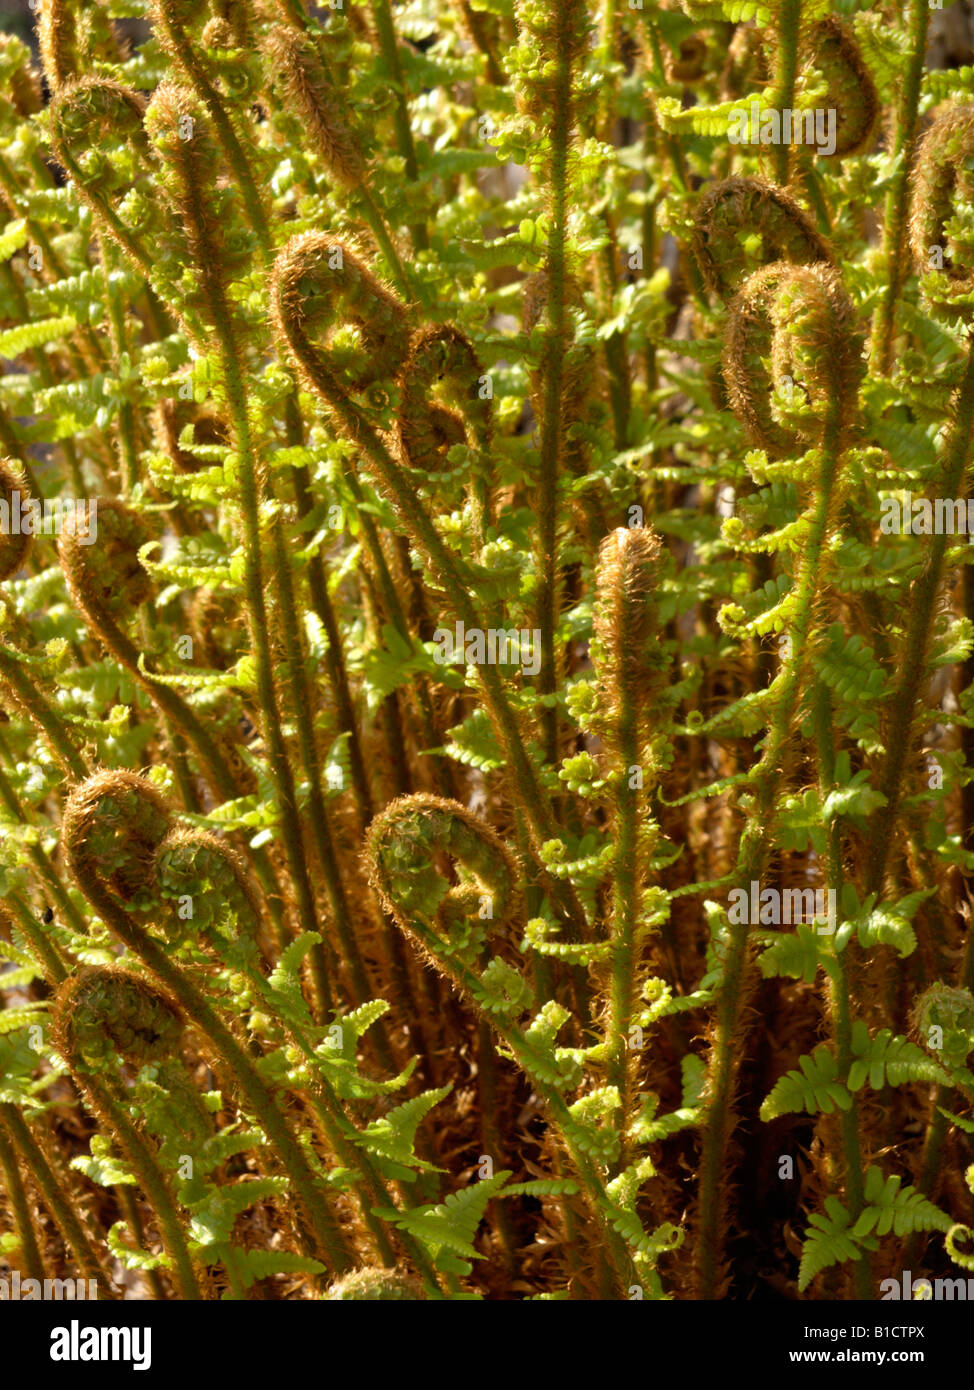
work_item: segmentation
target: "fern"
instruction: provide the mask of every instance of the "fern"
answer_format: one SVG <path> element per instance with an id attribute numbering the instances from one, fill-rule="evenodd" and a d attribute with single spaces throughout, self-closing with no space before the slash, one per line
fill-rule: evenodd
<path id="1" fill-rule="evenodd" d="M 838 1064 L 833 1052 L 823 1043 L 812 1054 L 799 1059 L 800 1069 L 791 1070 L 781 1077 L 762 1105 L 760 1113 L 763 1120 L 769 1121 L 791 1111 L 822 1112 L 829 1114 L 851 1108 L 852 1100 L 845 1085 L 838 1076 Z"/>

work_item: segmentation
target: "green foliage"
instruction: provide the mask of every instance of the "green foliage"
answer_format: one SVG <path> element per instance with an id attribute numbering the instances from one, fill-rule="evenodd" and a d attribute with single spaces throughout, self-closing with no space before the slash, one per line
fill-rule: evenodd
<path id="1" fill-rule="evenodd" d="M 0 1250 L 107 1281 L 117 1259 L 142 1297 L 253 1300 L 754 1298 L 767 1290 L 872 1298 L 873 1253 L 892 1268 L 929 1231 L 945 1235 L 942 1258 L 970 1267 L 971 1230 L 937 1206 L 948 1168 L 970 1173 L 974 963 L 963 884 L 974 869 L 974 595 L 965 536 L 974 417 L 973 69 L 928 70 L 916 6 L 702 0 L 637 8 L 572 0 L 365 1 L 353 9 L 264 0 L 43 0 L 38 51 L 0 35 L 0 1160 L 45 1178 L 0 1207 Z M 799 1136 L 815 1212 L 773 1202 L 732 1244 L 741 1166 L 765 1172 L 759 1117 Z M 834 149 L 810 137 L 816 111 L 836 114 Z M 807 1215 L 802 1255 L 782 1253 Z"/>

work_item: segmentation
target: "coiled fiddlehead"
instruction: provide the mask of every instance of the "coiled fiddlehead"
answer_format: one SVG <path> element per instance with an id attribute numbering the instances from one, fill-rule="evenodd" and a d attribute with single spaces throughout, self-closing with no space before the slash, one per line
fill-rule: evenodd
<path id="1" fill-rule="evenodd" d="M 835 263 L 831 249 L 790 193 L 760 179 L 735 177 L 712 186 L 702 197 L 696 211 L 692 249 L 707 287 L 717 297 L 728 299 L 750 273 L 760 265 L 780 260 L 798 264 L 814 262 Z M 744 234 L 760 239 L 760 253 L 754 254 L 744 244 Z"/>
<path id="2" fill-rule="evenodd" d="M 185 4 L 183 0 L 152 0 L 151 14 L 160 42 L 192 91 L 193 103 L 207 114 L 203 127 L 212 126 L 213 137 L 204 128 L 204 139 L 218 147 L 230 168 L 250 226 L 257 237 L 263 254 L 269 262 L 271 255 L 271 238 L 263 196 L 235 125 L 222 97 L 210 80 L 207 68 L 189 31 L 199 17 L 198 7 Z M 164 100 L 169 104 L 178 84 L 162 83 L 156 93 L 168 86 L 171 90 Z M 187 90 L 181 89 L 181 102 L 187 102 Z M 172 134 L 179 131 L 178 124 L 169 126 Z M 193 138 L 183 144 L 196 144 L 195 130 Z"/>
<path id="3" fill-rule="evenodd" d="M 373 820 L 366 837 L 366 854 L 372 868 L 373 881 L 383 903 L 402 928 L 439 961 L 444 953 L 468 963 L 479 958 L 488 932 L 482 922 L 489 921 L 492 934 L 517 926 L 522 909 L 517 867 L 508 849 L 485 821 L 458 803 L 422 793 L 396 800 Z M 433 862 L 437 853 L 446 854 L 455 862 L 461 882 L 451 887 Z M 484 903 L 489 904 L 489 914 L 479 911 Z"/>
<path id="4" fill-rule="evenodd" d="M 549 1076 L 538 1071 L 531 1044 L 516 1021 L 534 997 L 532 989 L 519 970 L 504 959 L 504 949 L 524 914 L 517 867 L 509 851 L 484 820 L 457 803 L 422 794 L 398 799 L 377 816 L 368 830 L 364 847 L 374 885 L 388 911 L 405 931 L 477 1008 L 530 1078 L 548 1107 L 550 1118 L 578 1173 L 599 1230 L 603 1258 L 608 1260 L 609 1279 L 618 1288 L 627 1288 L 631 1273 L 629 1255 L 604 1218 L 606 1195 L 601 1176 L 589 1157 L 573 1142 L 571 1116 L 563 1096 Z M 438 853 L 452 861 L 458 882 L 452 885 L 431 858 Z M 488 937 L 502 949 L 487 965 Z M 481 1053 L 481 1065 L 491 1055 L 486 1046 Z M 507 950 L 511 960 L 518 959 L 513 949 Z"/>
<path id="5" fill-rule="evenodd" d="M 160 1231 L 180 1297 L 195 1300 L 203 1296 L 169 1180 L 138 1126 L 129 1117 L 112 1065 L 119 1057 L 136 1067 L 166 1058 L 177 1046 L 184 1026 L 174 1003 L 137 976 L 118 968 L 87 968 L 60 985 L 52 1006 L 56 1044 L 92 1107 L 110 1133 L 114 1131 L 157 1215 Z"/>
<path id="6" fill-rule="evenodd" d="M 154 274 L 164 273 L 172 284 L 179 286 L 178 300 L 187 331 L 204 347 L 214 315 L 228 313 L 224 304 L 226 280 L 250 264 L 245 230 L 240 225 L 235 192 L 222 181 L 222 155 L 202 103 L 191 89 L 169 81 L 159 84 L 145 110 L 144 130 L 159 168 L 158 182 L 167 202 L 172 234 L 154 259 Z"/>
<path id="7" fill-rule="evenodd" d="M 839 17 L 833 15 L 813 25 L 809 41 L 814 65 L 824 76 L 827 86 L 827 105 L 836 110 L 836 145 L 831 157 L 840 158 L 865 151 L 873 139 L 880 111 L 880 103 L 874 82 L 864 63 L 857 43 L 847 27 Z"/>
<path id="8" fill-rule="evenodd" d="M 113 237 L 143 274 L 149 275 L 153 264 L 143 245 L 142 238 L 150 212 L 158 216 L 158 208 L 144 178 L 156 165 L 143 128 L 145 101 L 139 94 L 109 79 L 85 77 L 65 83 L 57 92 L 50 105 L 50 123 L 52 144 L 56 157 L 94 213 L 101 227 Z"/>
<path id="9" fill-rule="evenodd" d="M 472 465 L 460 469 L 461 477 L 470 477 L 478 532 L 482 537 L 490 521 L 491 463 L 489 454 L 493 436 L 491 399 L 482 395 L 483 369 L 469 340 L 454 327 L 423 329 L 412 340 L 400 378 L 401 400 L 397 421 L 397 435 L 404 465 L 416 475 L 416 482 L 432 491 L 442 505 L 449 505 L 449 492 L 443 497 L 440 480 L 452 480 L 457 470 L 452 470 L 445 456 L 453 445 L 466 442 L 469 430 L 475 451 Z M 439 404 L 434 395 L 439 390 L 447 404 Z"/>
<path id="10" fill-rule="evenodd" d="M 168 831 L 171 816 L 163 796 L 146 779 L 128 771 L 114 770 L 97 773 L 84 783 L 84 795 L 75 792 L 67 803 L 62 828 L 63 839 L 71 848 L 72 862 L 77 878 L 111 896 L 111 900 L 127 908 L 146 909 L 156 901 L 153 866 L 156 850 Z"/>
<path id="11" fill-rule="evenodd" d="M 61 838 L 72 873 L 86 897 L 118 940 L 143 962 L 183 1012 L 205 1036 L 260 1121 L 284 1168 L 290 1175 L 299 1202 L 314 1233 L 313 1248 L 325 1257 L 337 1275 L 345 1272 L 352 1263 L 342 1236 L 320 1189 L 319 1183 L 275 1096 L 237 1040 L 190 978 L 171 962 L 166 953 L 127 908 L 135 866 L 140 864 L 150 843 L 154 853 L 169 828 L 169 812 L 158 796 L 148 792 L 144 806 L 132 809 L 141 818 L 131 847 L 107 847 L 105 830 L 118 819 L 115 774 L 99 774 L 75 788 L 65 804 Z M 129 775 L 125 791 L 137 794 L 142 780 Z"/>
<path id="12" fill-rule="evenodd" d="M 94 505 L 98 526 L 98 546 L 96 555 L 92 556 L 91 536 L 70 525 L 63 528 L 59 541 L 59 552 L 64 573 L 73 600 L 108 647 L 112 645 L 112 630 L 100 632 L 99 625 L 104 615 L 109 615 L 113 627 L 116 616 L 136 609 L 151 597 L 153 590 L 152 581 L 140 561 L 138 552 L 150 539 L 150 533 L 143 520 L 119 501 L 98 498 Z"/>
<path id="13" fill-rule="evenodd" d="M 732 408 L 753 442 L 778 457 L 787 457 L 822 442 L 826 424 L 838 403 L 842 412 L 836 426 L 844 436 L 848 431 L 862 373 L 862 338 L 855 331 L 852 305 L 835 270 L 819 265 L 798 267 L 775 262 L 752 275 L 731 303 L 725 333 L 722 370 Z"/>
<path id="14" fill-rule="evenodd" d="M 262 926 L 259 900 L 249 879 L 243 859 L 224 840 L 209 832 L 175 826 L 157 845 L 154 861 L 154 873 L 160 899 L 170 907 L 161 922 L 171 940 L 192 933 L 194 937 L 208 932 L 229 907 L 244 934 L 256 940 Z M 179 910 L 188 898 L 192 911 L 186 916 Z"/>
<path id="15" fill-rule="evenodd" d="M 911 249 L 920 277 L 921 291 L 927 303 L 935 310 L 946 315 L 962 315 L 967 322 L 974 316 L 974 237 L 966 210 L 974 197 L 974 105 L 949 108 L 932 123 L 920 142 L 913 178 L 912 209 L 909 231 Z"/>
<path id="16" fill-rule="evenodd" d="M 345 187 L 354 188 L 360 185 L 366 170 L 366 159 L 343 99 L 341 91 L 333 81 L 315 45 L 308 36 L 289 26 L 276 24 L 269 29 L 264 45 L 269 61 L 270 75 L 283 100 L 300 117 L 312 134 L 314 145 L 334 179 Z"/>
<path id="17" fill-rule="evenodd" d="M 428 1298 L 421 1282 L 413 1276 L 392 1269 L 374 1268 L 364 1268 L 353 1272 L 331 1286 L 325 1296 L 328 1301 L 420 1301 Z"/>
<path id="18" fill-rule="evenodd" d="M 0 582 L 7 580 L 23 568 L 30 553 L 33 536 L 32 531 L 12 524 L 14 515 L 21 516 L 31 500 L 27 478 L 21 465 L 14 459 L 0 457 L 0 517 L 6 516 L 5 523 L 0 528 Z"/>
<path id="19" fill-rule="evenodd" d="M 171 1057 L 178 1048 L 184 1025 L 174 1004 L 157 989 L 130 972 L 112 967 L 87 967 L 68 979 L 59 991 L 55 1019 L 55 1039 L 57 1048 L 75 1070 L 103 1071 L 120 1059 L 136 1068 Z"/>
<path id="20" fill-rule="evenodd" d="M 347 243 L 322 233 L 313 232 L 291 239 L 275 264 L 273 299 L 279 329 L 312 382 L 327 401 L 351 391 L 360 393 L 372 384 L 395 376 L 403 363 L 408 345 L 408 318 L 405 306 L 383 285 Z M 340 345 L 331 341 L 338 328 L 354 330 Z"/>

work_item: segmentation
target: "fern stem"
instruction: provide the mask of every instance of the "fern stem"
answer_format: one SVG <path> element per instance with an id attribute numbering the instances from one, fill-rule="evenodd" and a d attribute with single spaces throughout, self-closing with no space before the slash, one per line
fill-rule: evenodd
<path id="1" fill-rule="evenodd" d="M 244 532 L 244 589 L 255 660 L 257 694 L 269 763 L 277 797 L 284 848 L 305 931 L 317 931 L 317 909 L 304 849 L 295 785 L 283 732 L 270 644 L 270 628 L 264 590 L 263 540 L 261 524 L 262 486 L 248 412 L 248 396 L 238 340 L 226 296 L 218 247 L 213 244 L 203 188 L 199 186 L 190 149 L 179 150 L 178 136 L 173 145 L 187 230 L 194 250 L 218 350 L 229 412 L 231 435 L 239 462 L 238 480 Z M 311 953 L 310 967 L 317 1014 L 322 1020 L 333 1007 L 323 946 L 319 940 Z M 174 119 L 175 109 L 161 112 L 161 121 Z"/>
<path id="2" fill-rule="evenodd" d="M 541 425 L 538 507 L 538 561 L 536 611 L 541 640 L 541 655 L 538 688 L 545 696 L 553 696 L 557 690 L 556 630 L 558 619 L 558 493 L 564 446 L 564 360 L 566 328 L 566 279 L 568 162 L 573 123 L 572 96 L 572 50 L 565 24 L 556 24 L 553 60 L 555 66 L 551 116 L 548 131 L 550 150 L 547 169 L 551 226 L 548 243 L 546 313 L 544 353 L 544 415 Z M 547 701 L 542 713 L 546 760 L 556 762 L 558 757 L 558 717 L 555 703 Z"/>
<path id="3" fill-rule="evenodd" d="M 795 87 L 798 65 L 802 9 L 802 0 L 781 0 L 776 33 L 776 64 L 774 94 L 774 104 L 778 110 L 792 109 L 794 105 Z M 787 186 L 789 171 L 789 146 L 780 142 L 775 148 L 776 180 L 783 187 Z"/>
<path id="4" fill-rule="evenodd" d="M 155 1211 L 164 1248 L 172 1263 L 172 1273 L 179 1298 L 189 1301 L 199 1301 L 204 1297 L 190 1253 L 169 1182 L 158 1161 L 137 1127 L 126 1113 L 125 1102 L 114 1094 L 113 1088 L 97 1079 L 93 1074 L 76 1072 L 75 1081 L 85 1093 L 93 1111 L 101 1120 L 110 1133 L 114 1133 L 139 1182 Z"/>
<path id="5" fill-rule="evenodd" d="M 352 926 L 348 903 L 328 822 L 321 777 L 321 768 L 312 713 L 311 695 L 305 673 L 305 658 L 290 567 L 290 560 L 282 534 L 280 517 L 272 525 L 272 541 L 291 694 L 302 765 L 307 782 L 311 827 L 335 926 L 352 983 L 354 1004 L 364 1003 L 372 992 Z M 380 1063 L 389 1070 L 395 1070 L 395 1063 L 384 1027 L 373 1040 Z"/>
<path id="6" fill-rule="evenodd" d="M 760 881 L 770 855 L 774 807 L 785 777 L 792 722 L 802 693 L 813 614 L 813 600 L 818 593 L 828 532 L 833 486 L 838 469 L 839 419 L 834 407 L 829 414 L 818 480 L 814 515 L 805 540 L 794 584 L 795 606 L 791 629 L 792 657 L 777 680 L 779 692 L 759 763 L 753 771 L 755 790 L 748 824 L 742 834 L 735 883 L 749 894 L 751 881 Z M 716 1298 L 723 1252 L 726 1153 L 734 1120 L 734 1093 L 739 1063 L 741 1027 L 748 993 L 749 933 L 747 922 L 730 925 L 716 1008 L 716 1036 L 713 1046 L 710 1079 L 710 1092 L 701 1158 L 699 1196 L 699 1225 L 696 1256 L 700 1299 Z"/>
<path id="7" fill-rule="evenodd" d="M 145 1235 L 144 1226 L 136 1197 L 129 1185 L 121 1184 L 115 1188 L 116 1196 L 137 1248 L 145 1248 Z M 158 1270 L 154 1268 L 146 1272 L 146 1278 L 155 1300 L 164 1302 L 167 1297 L 166 1289 Z"/>
<path id="8" fill-rule="evenodd" d="M 55 755 L 69 776 L 77 780 L 83 780 L 87 774 L 87 768 L 71 739 L 64 723 L 54 712 L 48 701 L 37 685 L 28 678 L 24 663 L 0 644 L 0 676 L 8 684 L 17 700 L 24 708 L 47 739 Z"/>
<path id="9" fill-rule="evenodd" d="M 310 1221 L 320 1247 L 336 1273 L 351 1268 L 351 1260 L 339 1229 L 317 1187 L 317 1180 L 276 1099 L 254 1065 L 197 987 L 172 963 L 162 949 L 91 875 L 80 872 L 71 846 L 72 867 L 83 891 L 104 921 L 123 944 L 146 965 L 212 1045 L 256 1115 L 292 1181 L 300 1203 Z"/>
<path id="10" fill-rule="evenodd" d="M 903 793 L 904 778 L 915 748 L 912 727 L 918 699 L 927 673 L 926 658 L 932 631 L 932 620 L 950 537 L 942 532 L 931 537 L 928 559 L 910 595 L 909 622 L 903 646 L 897 658 L 897 678 L 891 702 L 891 718 L 884 742 L 887 751 L 879 786 L 887 801 L 873 814 L 873 831 L 868 843 L 866 892 L 881 893 Z M 957 497 L 965 475 L 974 427 L 974 340 L 969 341 L 963 377 L 954 403 L 944 465 L 939 481 L 940 496 Z"/>
<path id="11" fill-rule="evenodd" d="M 852 998 L 846 963 L 855 948 L 850 939 L 843 953 L 833 952 L 829 980 L 829 1003 L 840 1082 L 846 1084 L 852 1059 Z M 845 1161 L 845 1194 L 851 1225 L 855 1224 L 865 1205 L 859 1125 L 859 1108 L 857 1096 L 850 1092 L 851 1106 L 839 1114 Z M 823 803 L 833 788 L 835 777 L 835 751 L 831 696 L 827 687 L 821 682 L 817 683 L 814 715 L 819 766 L 819 793 Z M 830 826 L 826 859 L 827 887 L 840 894 L 842 886 L 842 858 L 839 826 L 834 820 Z M 857 1298 L 867 1300 L 873 1297 L 869 1257 L 864 1253 L 854 1264 L 853 1269 Z"/>
<path id="12" fill-rule="evenodd" d="M 618 1088 L 621 1102 L 619 1129 L 624 1141 L 619 1161 L 620 1168 L 626 1165 L 625 1136 L 630 1116 L 632 1097 L 632 1081 L 628 1041 L 637 982 L 636 930 L 639 916 L 638 826 L 640 793 L 630 786 L 629 768 L 640 763 L 637 712 L 624 686 L 620 691 L 619 756 L 622 772 L 615 799 L 613 882 L 612 955 L 608 1021 L 606 1029 L 607 1049 L 606 1075 L 608 1083 Z"/>
<path id="13" fill-rule="evenodd" d="M 30 1201 L 20 1173 L 16 1151 L 5 1127 L 9 1112 L 16 1111 L 16 1107 L 10 1103 L 0 1104 L 0 1171 L 3 1175 L 5 1191 L 9 1199 L 21 1245 L 21 1254 L 28 1277 L 40 1281 L 45 1278 L 45 1270 L 34 1227 Z"/>
<path id="14" fill-rule="evenodd" d="M 53 944 L 40 928 L 28 906 L 23 903 L 17 895 L 8 892 L 8 897 L 16 911 L 21 930 L 43 966 L 48 980 L 57 983 L 67 977 L 67 972 Z"/>
<path id="15" fill-rule="evenodd" d="M 916 149 L 919 103 L 931 9 L 929 0 L 907 0 L 908 28 L 908 59 L 899 90 L 899 102 L 892 154 L 897 161 L 886 196 L 884 236 L 885 277 L 878 306 L 874 315 L 870 353 L 873 372 L 883 375 L 888 371 L 892 357 L 897 303 L 901 292 L 907 269 L 906 234 L 910 178 Z"/>
<path id="16" fill-rule="evenodd" d="M 76 1258 L 85 1278 L 110 1289 L 111 1279 L 98 1257 L 69 1200 L 52 1170 L 40 1145 L 34 1137 L 18 1108 L 12 1104 L 2 1104 L 0 1108 L 2 1120 L 28 1168 L 34 1176 L 47 1207 Z"/>
<path id="17" fill-rule="evenodd" d="M 418 182 L 418 167 L 403 74 L 399 56 L 397 39 L 389 0 L 372 0 L 371 8 L 383 61 L 387 69 L 395 103 L 393 116 L 397 145 L 404 162 L 407 179 L 414 185 Z M 428 250 L 429 240 L 425 225 L 418 223 L 409 227 L 415 251 Z"/>
<path id="18" fill-rule="evenodd" d="M 539 1076 L 519 1031 L 495 1014 L 491 1014 L 488 1021 L 491 1028 L 510 1051 L 515 1061 L 530 1078 L 533 1086 L 547 1109 L 550 1122 L 567 1153 L 584 1192 L 598 1238 L 592 1252 L 617 1298 L 625 1299 L 634 1281 L 632 1261 L 626 1245 L 607 1219 L 605 1208 L 609 1201 L 602 1178 L 594 1162 L 572 1139 L 573 1122 L 566 1103 L 559 1091 Z M 447 957 L 438 957 L 438 964 L 464 995 L 474 1000 L 478 992 L 478 978 L 467 966 Z"/>

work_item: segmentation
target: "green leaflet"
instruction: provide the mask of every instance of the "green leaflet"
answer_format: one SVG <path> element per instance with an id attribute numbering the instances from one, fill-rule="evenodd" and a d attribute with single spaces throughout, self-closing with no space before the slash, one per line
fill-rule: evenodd
<path id="1" fill-rule="evenodd" d="M 830 1265 L 860 1258 L 864 1249 L 876 1248 L 878 1242 L 867 1236 L 860 1244 L 851 1234 L 849 1212 L 836 1197 L 830 1196 L 825 1199 L 825 1215 L 812 1215 L 803 1245 L 798 1282 L 799 1291 L 804 1292 L 819 1272 Z"/>
<path id="2" fill-rule="evenodd" d="M 879 1090 L 885 1084 L 896 1086 L 913 1082 L 933 1082 L 950 1085 L 949 1073 L 925 1053 L 918 1045 L 903 1037 L 894 1037 L 890 1029 L 883 1029 L 871 1039 L 864 1021 L 858 1020 L 853 1024 L 852 1047 L 855 1058 L 849 1070 L 848 1085 L 850 1090 L 857 1091 L 868 1081 L 872 1089 Z"/>
<path id="3" fill-rule="evenodd" d="M 422 1206 L 403 1212 L 382 1210 L 378 1214 L 420 1239 L 430 1250 L 440 1268 L 455 1273 L 470 1273 L 470 1261 L 484 1258 L 471 1243 L 492 1197 L 501 1193 L 511 1175 L 510 1171 L 502 1171 L 489 1178 L 482 1179 L 450 1195 L 440 1204 Z"/>
<path id="4" fill-rule="evenodd" d="M 76 326 L 76 320 L 69 315 L 53 317 L 0 332 L 0 357 L 15 358 L 29 350 L 37 348 L 58 340 L 73 332 Z"/>
<path id="5" fill-rule="evenodd" d="M 111 1141 L 103 1135 L 94 1134 L 90 1141 L 90 1156 L 79 1156 L 71 1161 L 71 1167 L 82 1173 L 91 1181 L 101 1186 L 110 1187 L 121 1185 L 135 1185 L 138 1181 L 137 1177 L 132 1173 L 129 1165 L 111 1154 Z"/>
<path id="6" fill-rule="evenodd" d="M 796 1111 L 812 1113 L 821 1110 L 828 1114 L 837 1110 L 849 1110 L 853 1102 L 846 1087 L 838 1078 L 838 1068 L 834 1053 L 823 1043 L 810 1055 L 799 1058 L 799 1069 L 789 1071 L 778 1081 L 769 1095 L 762 1104 L 760 1112 L 762 1120 L 769 1121 L 785 1113 Z"/>

